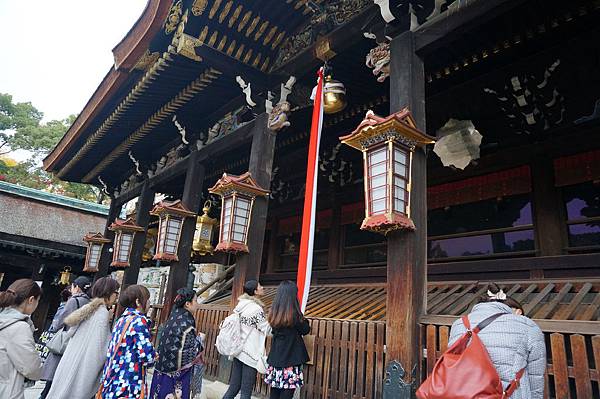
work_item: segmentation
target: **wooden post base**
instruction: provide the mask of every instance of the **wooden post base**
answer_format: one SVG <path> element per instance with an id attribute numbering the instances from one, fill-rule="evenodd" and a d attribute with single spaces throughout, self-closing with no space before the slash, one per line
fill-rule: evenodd
<path id="1" fill-rule="evenodd" d="M 418 382 L 416 378 L 416 373 L 417 369 L 415 365 L 410 376 L 407 378 L 406 372 L 398 360 L 394 360 L 389 362 L 386 368 L 386 374 L 383 387 L 383 399 L 411 399 L 415 397 L 415 393 L 418 386 Z"/>

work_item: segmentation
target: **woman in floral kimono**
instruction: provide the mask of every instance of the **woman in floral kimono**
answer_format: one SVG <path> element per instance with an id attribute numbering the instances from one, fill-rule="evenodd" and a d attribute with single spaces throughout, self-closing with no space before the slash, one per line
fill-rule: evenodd
<path id="1" fill-rule="evenodd" d="M 177 291 L 174 306 L 169 318 L 164 327 L 163 332 L 158 348 L 159 359 L 155 367 L 152 383 L 150 398 L 155 399 L 176 398 L 189 399 L 191 395 L 199 396 L 200 392 L 192 387 L 193 374 L 199 370 L 202 347 L 196 333 L 194 315 L 198 308 L 197 296 L 193 290 L 187 288 L 183 288 Z"/>
<path id="2" fill-rule="evenodd" d="M 119 304 L 126 309 L 115 325 L 110 342 L 102 378 L 102 384 L 99 391 L 101 397 L 105 399 L 128 398 L 144 398 L 146 391 L 145 381 L 146 371 L 154 362 L 155 353 L 151 340 L 151 335 L 149 329 L 149 322 L 145 315 L 148 309 L 150 294 L 146 287 L 139 285 L 131 285 L 123 292 L 119 300 Z"/>

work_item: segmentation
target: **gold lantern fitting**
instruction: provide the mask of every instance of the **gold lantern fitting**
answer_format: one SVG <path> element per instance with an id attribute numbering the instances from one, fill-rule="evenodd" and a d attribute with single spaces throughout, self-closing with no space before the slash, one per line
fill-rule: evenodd
<path id="1" fill-rule="evenodd" d="M 208 254 L 213 254 L 214 250 L 212 243 L 212 237 L 214 228 L 218 223 L 218 219 L 209 217 L 209 213 L 211 209 L 211 201 L 206 201 L 203 208 L 203 214 L 197 217 L 193 244 L 192 246 L 193 252 L 201 256 Z"/>
<path id="2" fill-rule="evenodd" d="M 71 268 L 72 267 L 66 266 L 60 273 L 60 284 L 63 285 L 68 285 L 70 284 L 71 276 L 71 272 L 70 274 Z"/>
<path id="3" fill-rule="evenodd" d="M 324 80 L 323 105 L 323 109 L 324 113 L 329 114 L 337 113 L 341 111 L 345 108 L 347 104 L 346 97 L 346 90 L 344 84 L 341 82 L 332 78 L 331 74 L 328 74 Z"/>

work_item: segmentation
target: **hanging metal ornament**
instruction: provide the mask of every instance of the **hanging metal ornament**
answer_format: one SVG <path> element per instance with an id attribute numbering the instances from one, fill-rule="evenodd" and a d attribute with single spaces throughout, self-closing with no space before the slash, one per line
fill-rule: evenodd
<path id="1" fill-rule="evenodd" d="M 71 267 L 67 266 L 60 272 L 60 285 L 69 285 L 70 283 L 71 275 L 70 270 L 71 272 Z"/>
<path id="2" fill-rule="evenodd" d="M 327 74 L 325 80 L 323 94 L 323 111 L 327 114 L 333 114 L 341 111 L 347 106 L 346 95 L 346 89 L 343 83 L 337 80 L 333 79 L 331 74 Z"/>

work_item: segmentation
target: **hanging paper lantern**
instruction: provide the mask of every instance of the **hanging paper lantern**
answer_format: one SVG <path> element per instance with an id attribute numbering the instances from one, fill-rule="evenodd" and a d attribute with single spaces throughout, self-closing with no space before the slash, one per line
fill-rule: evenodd
<path id="1" fill-rule="evenodd" d="M 351 134 L 340 138 L 342 142 L 363 152 L 364 166 L 364 180 L 365 210 L 366 216 L 362 224 L 361 229 L 384 233 L 397 229 L 403 229 L 414 230 L 414 224 L 410 218 L 410 198 L 412 154 L 416 147 L 434 143 L 434 139 L 417 129 L 413 117 L 407 108 L 385 118 L 375 115 L 372 111 L 368 111 L 365 118 Z"/>
<path id="2" fill-rule="evenodd" d="M 106 238 L 100 233 L 91 233 L 91 232 L 84 236 L 83 241 L 87 243 L 87 248 L 85 262 L 84 266 L 83 271 L 93 273 L 98 272 L 101 253 L 104 245 L 111 242 L 110 240 Z"/>
<path id="3" fill-rule="evenodd" d="M 216 248 L 217 251 L 232 252 L 249 252 L 247 245 L 247 239 L 248 229 L 250 225 L 252 209 L 254 201 L 257 196 L 268 196 L 268 191 L 258 186 L 248 171 L 241 176 L 229 175 L 224 173 L 222 177 L 209 191 L 222 197 L 222 205 L 220 225 L 220 235 L 219 242 Z"/>
<path id="4" fill-rule="evenodd" d="M 158 235 L 156 247 L 156 252 L 153 258 L 154 260 L 175 261 L 179 260 L 177 253 L 185 218 L 195 216 L 195 214 L 189 210 L 179 200 L 172 202 L 167 202 L 163 201 L 156 205 L 150 213 L 159 217 L 159 222 Z"/>
<path id="5" fill-rule="evenodd" d="M 113 257 L 111 266 L 120 267 L 128 267 L 130 264 L 130 255 L 135 234 L 144 231 L 144 228 L 136 224 L 130 217 L 125 220 L 117 220 L 108 228 L 116 233 L 115 234 L 113 249 Z"/>

